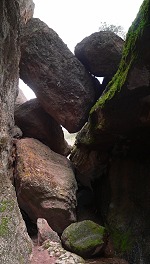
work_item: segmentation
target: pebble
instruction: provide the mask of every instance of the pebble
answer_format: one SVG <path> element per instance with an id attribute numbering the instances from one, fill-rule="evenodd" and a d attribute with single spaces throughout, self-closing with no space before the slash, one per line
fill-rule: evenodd
<path id="1" fill-rule="evenodd" d="M 49 241 L 51 240 L 46 240 L 43 244 L 43 248 L 46 248 L 48 251 L 50 256 L 56 258 L 56 264 L 84 264 L 85 262 L 85 260 L 81 257 L 75 254 L 68 251 L 63 248 L 62 247 L 61 243 L 55 242 Z"/>

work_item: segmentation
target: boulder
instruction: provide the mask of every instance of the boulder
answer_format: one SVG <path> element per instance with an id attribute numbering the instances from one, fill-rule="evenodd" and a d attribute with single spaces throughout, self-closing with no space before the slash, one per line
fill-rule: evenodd
<path id="1" fill-rule="evenodd" d="M 21 20 L 22 24 L 25 24 L 33 17 L 35 4 L 34 4 L 33 0 L 17 0 L 18 4 L 19 4 L 20 12 Z"/>
<path id="2" fill-rule="evenodd" d="M 44 242 L 49 239 L 49 240 L 54 242 L 61 243 L 61 241 L 57 233 L 51 229 L 51 228 L 48 224 L 46 220 L 42 218 L 38 218 L 37 221 L 38 237 L 38 245 L 42 245 L 43 243 Z"/>
<path id="3" fill-rule="evenodd" d="M 16 162 L 16 177 L 15 175 L 16 190 L 19 204 L 21 209 L 25 211 L 31 219 L 35 222 L 38 218 L 42 218 L 46 219 L 51 228 L 58 233 L 62 233 L 65 228 L 70 224 L 76 220 L 75 207 L 76 209 L 76 193 L 77 187 L 73 171 L 71 165 L 69 161 L 66 157 L 60 155 L 54 152 L 49 148 L 37 140 L 36 139 L 26 138 L 17 141 L 16 146 L 17 153 Z"/>
<path id="4" fill-rule="evenodd" d="M 15 102 L 15 109 L 16 109 L 21 105 L 27 101 L 27 99 L 24 94 L 22 90 L 19 88 L 18 94 Z"/>
<path id="5" fill-rule="evenodd" d="M 71 148 L 68 144 L 64 138 L 63 130 L 62 129 L 60 125 L 49 115 L 45 112 L 41 106 L 36 98 L 30 100 L 26 102 L 16 109 L 15 114 L 15 122 L 18 127 L 22 130 L 23 134 L 24 137 L 28 137 L 37 139 L 49 147 L 55 152 L 65 156 L 68 156 L 71 150 Z"/>
<path id="6" fill-rule="evenodd" d="M 96 32 L 89 36 L 83 39 L 81 42 L 76 45 L 75 50 L 75 54 L 77 58 L 81 61 L 88 71 L 92 73 L 93 75 L 101 77 L 112 77 L 116 72 L 118 68 L 121 59 L 124 42 L 123 39 L 118 36 L 113 32 L 109 31 L 99 31 L 101 32 Z"/>
<path id="7" fill-rule="evenodd" d="M 10 180 L 13 174 L 13 170 L 11 157 L 12 147 L 12 129 L 14 125 L 13 118 L 15 98 L 16 98 L 19 77 L 18 74 L 18 66 L 20 57 L 19 42 L 19 22 L 20 18 L 18 6 L 16 0 L 1 0 L 0 7 L 0 264 L 18 264 L 22 263 L 27 264 L 29 263 L 32 250 L 32 244 L 28 234 L 18 206 L 15 190 Z"/>
<path id="8" fill-rule="evenodd" d="M 105 228 L 89 220 L 85 220 L 80 222 L 74 223 L 67 227 L 63 232 L 61 238 L 63 244 L 66 249 L 76 254 L 85 258 L 89 258 L 99 254 L 103 252 L 103 249 L 105 244 L 104 239 L 105 241 Z"/>
<path id="9" fill-rule="evenodd" d="M 44 110 L 51 115 L 54 119 L 71 133 L 79 131 L 87 120 L 90 109 L 96 100 L 97 86 L 99 86 L 99 82 L 86 71 L 84 67 L 71 52 L 59 37 L 55 31 L 50 28 L 43 22 L 38 19 L 32 18 L 26 25 L 22 33 L 21 48 L 20 77 L 35 93 Z"/>

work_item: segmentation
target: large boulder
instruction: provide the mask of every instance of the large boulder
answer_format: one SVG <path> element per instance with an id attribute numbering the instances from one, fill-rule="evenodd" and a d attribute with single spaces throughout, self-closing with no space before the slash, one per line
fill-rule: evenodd
<path id="1" fill-rule="evenodd" d="M 80 222 L 74 223 L 67 227 L 63 232 L 61 238 L 62 242 L 66 249 L 72 252 L 85 258 L 92 257 L 95 255 L 102 253 L 104 247 L 105 233 L 105 228 L 89 220 L 85 220 Z"/>
<path id="2" fill-rule="evenodd" d="M 56 153 L 51 150 L 46 146 L 37 140 L 29 138 L 31 139 L 22 139 L 17 141 L 16 146 L 17 150 L 16 165 L 16 176 L 15 180 L 16 184 L 16 189 L 18 200 L 20 206 L 28 215 L 35 223 L 38 218 L 42 218 L 46 219 L 48 223 L 52 228 L 55 232 L 61 233 L 68 225 L 76 220 L 75 207 L 76 209 L 76 193 L 77 187 L 73 171 L 70 163 L 67 158 Z"/>
<path id="3" fill-rule="evenodd" d="M 7 264 L 18 264 L 22 263 L 27 264 L 29 263 L 30 256 L 32 249 L 32 243 L 27 233 L 26 228 L 19 209 L 15 192 L 14 186 L 12 186 L 11 179 L 13 174 L 11 158 L 11 151 L 12 147 L 11 132 L 14 124 L 13 122 L 14 104 L 17 92 L 18 82 L 18 67 L 20 54 L 19 47 L 19 34 L 18 36 L 19 29 L 19 25 L 18 23 L 20 18 L 18 6 L 15 0 L 2 0 L 0 6 L 0 46 L 0 99 L 0 149 L 0 263 Z"/>
<path id="4" fill-rule="evenodd" d="M 21 47 L 20 77 L 35 93 L 42 106 L 54 119 L 71 133 L 79 131 L 87 120 L 89 112 L 96 99 L 97 85 L 99 85 L 98 81 L 93 78 L 85 69 L 83 65 L 78 60 L 71 52 L 59 37 L 56 32 L 51 29 L 43 22 L 38 19 L 31 19 L 26 25 L 22 34 Z"/>
<path id="5" fill-rule="evenodd" d="M 113 32 L 109 31 L 99 31 L 101 32 L 96 32 L 89 36 L 85 38 L 79 43 L 76 45 L 75 50 L 75 54 L 76 56 L 90 72 L 96 76 L 103 77 L 112 77 L 116 72 L 118 68 L 121 59 L 122 51 L 124 43 L 123 39 L 122 39 Z"/>
<path id="6" fill-rule="evenodd" d="M 67 156 L 70 152 L 70 148 L 64 137 L 63 131 L 60 125 L 49 115 L 45 112 L 41 106 L 36 98 L 28 101 L 18 107 L 15 112 L 15 122 L 18 127 L 22 130 L 23 134 L 24 137 L 28 137 L 37 139 L 43 143 L 44 144 L 48 146 L 54 151 L 57 153 Z"/>

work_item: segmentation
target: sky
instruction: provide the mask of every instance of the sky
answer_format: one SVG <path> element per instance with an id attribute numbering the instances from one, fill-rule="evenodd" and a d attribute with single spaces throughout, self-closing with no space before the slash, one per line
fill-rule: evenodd
<path id="1" fill-rule="evenodd" d="M 61 38 L 72 52 L 74 52 L 74 48 L 76 44 L 86 37 L 93 33 L 98 31 L 100 26 L 101 22 L 105 22 L 109 24 L 120 25 L 123 27 L 126 32 L 134 20 L 143 1 L 144 0 L 79 0 L 34 0 L 35 6 L 34 17 L 38 17 L 44 22 L 51 28 L 56 31 Z M 19 87 L 20 86 L 28 100 L 34 97 L 34 93 L 33 93 L 20 81 Z"/>

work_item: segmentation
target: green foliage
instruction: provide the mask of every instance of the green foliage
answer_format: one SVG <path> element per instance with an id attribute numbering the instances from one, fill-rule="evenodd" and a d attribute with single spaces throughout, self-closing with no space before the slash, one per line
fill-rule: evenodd
<path id="1" fill-rule="evenodd" d="M 108 100 L 112 99 L 116 92 L 120 92 L 120 91 L 125 83 L 129 72 L 130 70 L 134 65 L 136 63 L 142 58 L 140 58 L 139 45 L 140 41 L 143 35 L 143 33 L 146 28 L 146 27 L 150 25 L 150 20 L 149 16 L 150 8 L 150 0 L 145 0 L 143 3 L 135 20 L 132 24 L 128 32 L 127 37 L 123 51 L 123 53 L 121 61 L 117 72 L 109 83 L 106 90 L 107 90 L 100 98 L 91 110 L 90 114 L 92 114 L 98 107 L 102 108 Z"/>

